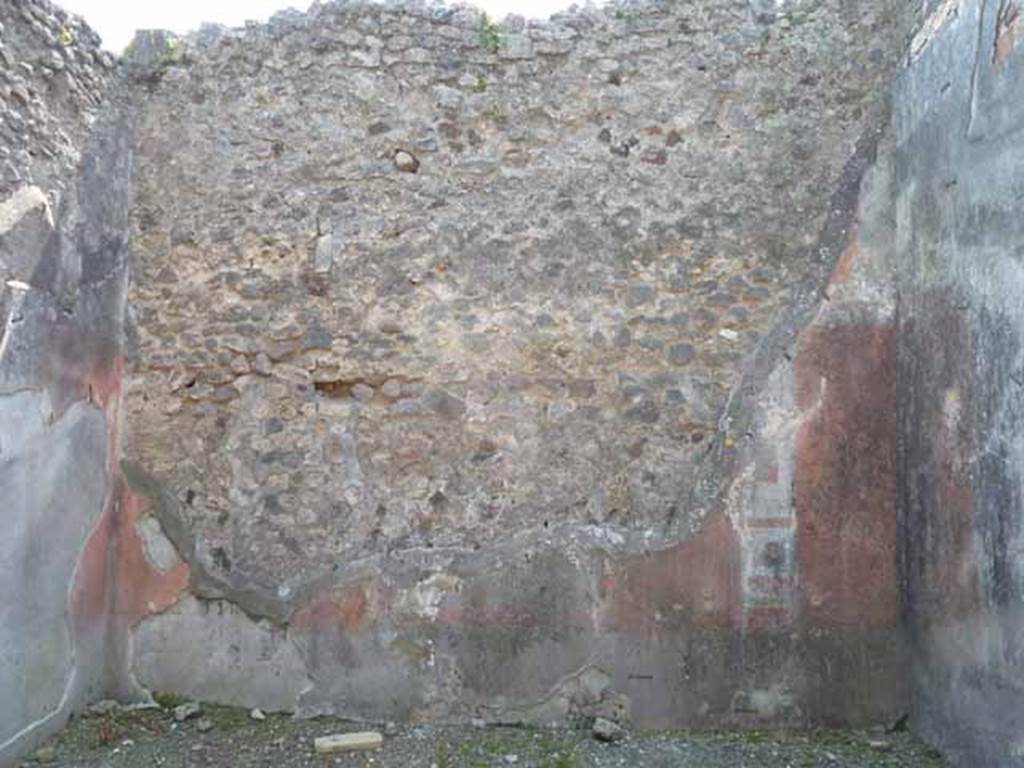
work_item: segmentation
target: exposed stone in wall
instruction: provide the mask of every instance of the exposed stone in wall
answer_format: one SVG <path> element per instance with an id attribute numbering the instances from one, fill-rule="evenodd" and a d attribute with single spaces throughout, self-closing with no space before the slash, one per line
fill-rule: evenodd
<path id="1" fill-rule="evenodd" d="M 100 49 L 100 39 L 79 18 L 44 0 L 19 0 L 4 3 L 0 10 L 0 61 L 3 74 L 0 78 L 0 193 L 5 197 L 24 184 L 34 184 L 54 194 L 71 188 L 83 143 L 100 103 L 105 84 L 114 65 L 114 57 Z"/>
<path id="2" fill-rule="evenodd" d="M 8 280 L 28 281 L 36 267 L 53 225 L 52 216 L 66 192 L 73 189 L 80 153 L 115 60 L 99 48 L 99 39 L 80 19 L 47 2 L 9 2 L 0 7 L 0 200 L 5 201 L 0 219 L 0 313 L 4 315 L 14 298 Z"/>
<path id="3" fill-rule="evenodd" d="M 133 360 L 128 454 L 169 484 L 221 568 L 269 583 L 298 583 L 363 553 L 427 545 L 476 547 L 517 530 L 584 522 L 634 528 L 687 517 L 686 495 L 740 366 L 810 264 L 829 256 L 811 251 L 838 175 L 864 129 L 894 47 L 884 6 L 865 3 L 855 15 L 821 3 L 771 23 L 739 7 L 707 2 L 675 11 L 657 6 L 566 17 L 550 25 L 491 29 L 480 16 L 448 10 L 331 6 L 241 33 L 208 33 L 181 43 L 144 107 L 137 180 L 132 307 L 139 341 Z M 397 168 L 398 150 L 418 158 L 415 174 Z"/>
<path id="4" fill-rule="evenodd" d="M 887 2 L 801 2 L 768 12 L 744 3 L 651 4 L 562 14 L 545 25 L 513 20 L 500 28 L 474 12 L 423 6 L 326 5 L 239 31 L 210 28 L 164 47 L 160 66 L 142 86 L 132 220 L 131 357 L 126 399 L 125 472 L 188 568 L 192 593 L 281 626 L 307 672 L 297 709 L 365 717 L 544 719 L 571 717 L 573 679 L 593 667 L 610 681 L 598 701 L 628 697 L 634 718 L 649 725 L 860 720 L 899 712 L 893 453 L 882 449 L 851 473 L 845 434 L 861 447 L 893 438 L 892 300 L 877 288 L 889 273 L 865 274 L 854 229 L 862 180 L 885 124 L 884 89 L 902 50 L 902 12 Z M 169 626 L 194 626 L 197 639 L 216 631 L 183 602 L 171 615 L 133 618 L 136 678 L 169 681 L 180 659 L 155 652 Z M 205 671 L 226 699 L 248 702 L 223 658 L 212 656 Z M 822 304 L 832 274 L 850 299 Z M 877 600 L 866 600 L 856 586 L 866 577 Z"/>
<path id="5" fill-rule="evenodd" d="M 901 522 L 903 603 L 913 650 L 915 716 L 921 730 L 962 765 L 1023 766 L 1024 667 L 1021 650 L 1024 585 L 1022 506 L 1021 311 L 1022 182 L 1024 167 L 1021 139 L 1024 60 L 1014 31 L 1020 4 L 1008 2 L 938 4 L 916 59 L 898 82 L 895 156 L 899 307 L 899 404 L 901 437 Z"/>

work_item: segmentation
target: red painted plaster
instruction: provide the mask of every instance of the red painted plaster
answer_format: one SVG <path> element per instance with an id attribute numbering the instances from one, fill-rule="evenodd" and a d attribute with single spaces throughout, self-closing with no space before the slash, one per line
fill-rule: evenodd
<path id="1" fill-rule="evenodd" d="M 801 334 L 795 368 L 797 404 L 809 414 L 798 435 L 795 481 L 795 504 L 798 521 L 797 558 L 803 617 L 816 624 L 895 625 L 899 606 L 897 577 L 895 328 L 889 324 L 872 326 L 812 326 Z"/>
<path id="2" fill-rule="evenodd" d="M 183 561 L 165 573 L 155 566 L 147 559 L 144 543 L 135 525 L 148 510 L 149 500 L 125 487 L 120 496 L 115 552 L 116 616 L 132 626 L 148 615 L 162 612 L 176 603 L 188 586 L 190 571 L 188 565 Z"/>
<path id="3" fill-rule="evenodd" d="M 667 549 L 628 557 L 620 561 L 607 561 L 601 582 L 600 596 L 605 606 L 604 628 L 630 633 L 645 634 L 666 626 L 689 625 L 712 627 L 739 626 L 741 621 L 740 555 L 738 536 L 723 511 L 707 518 L 699 531 L 687 539 Z"/>

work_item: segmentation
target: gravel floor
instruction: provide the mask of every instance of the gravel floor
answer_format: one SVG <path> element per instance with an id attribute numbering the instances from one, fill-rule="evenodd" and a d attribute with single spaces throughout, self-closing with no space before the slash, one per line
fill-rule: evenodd
<path id="1" fill-rule="evenodd" d="M 633 733 L 618 744 L 596 742 L 587 731 L 559 731 L 487 727 L 418 726 L 379 728 L 386 735 L 382 750 L 341 756 L 319 756 L 314 753 L 313 738 L 333 733 L 367 730 L 367 726 L 327 719 L 297 721 L 283 715 L 268 715 L 264 721 L 254 721 L 246 710 L 206 705 L 198 715 L 177 723 L 170 708 L 109 713 L 72 720 L 67 729 L 24 764 L 28 766 L 49 765 L 88 768 L 134 768 L 212 766 L 270 766 L 274 768 L 343 766 L 411 768 L 504 767 L 567 768 L 633 766 L 696 768 L 785 768 L 919 767 L 942 768 L 943 760 L 907 733 L 828 731 L 800 734 L 655 732 Z"/>

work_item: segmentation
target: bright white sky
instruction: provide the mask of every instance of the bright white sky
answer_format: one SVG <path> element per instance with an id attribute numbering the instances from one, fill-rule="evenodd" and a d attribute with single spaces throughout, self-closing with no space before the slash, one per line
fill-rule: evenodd
<path id="1" fill-rule="evenodd" d="M 312 0 L 56 0 L 67 10 L 81 15 L 102 37 L 105 48 L 118 53 L 131 41 L 136 29 L 167 29 L 177 32 L 186 32 L 196 28 L 205 21 L 239 27 L 246 20 L 265 20 L 276 11 L 291 7 L 306 10 Z M 493 18 L 500 19 L 511 13 L 527 17 L 544 18 L 572 4 L 572 0 L 473 0 L 467 3 L 481 8 Z"/>

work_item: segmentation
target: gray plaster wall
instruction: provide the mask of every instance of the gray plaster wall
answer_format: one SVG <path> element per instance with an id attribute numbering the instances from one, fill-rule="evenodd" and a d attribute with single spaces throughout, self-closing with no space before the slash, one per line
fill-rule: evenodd
<path id="1" fill-rule="evenodd" d="M 6 764 L 63 725 L 70 712 L 105 690 L 109 591 L 106 531 L 115 490 L 116 422 L 119 400 L 121 319 L 126 281 L 125 264 L 128 148 L 118 108 L 99 109 L 114 63 L 87 26 L 46 2 L 0 3 L 0 364 L 0 589 L 0 764 Z"/>
<path id="2" fill-rule="evenodd" d="M 1024 265 L 1024 50 L 1015 44 L 1020 36 L 1018 2 L 930 3 L 932 14 L 911 47 L 912 60 L 895 88 L 895 204 L 898 262 L 899 321 L 898 368 L 903 608 L 912 650 L 914 719 L 918 729 L 962 766 L 1024 766 L 1024 444 Z"/>

